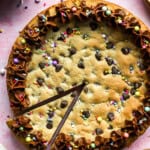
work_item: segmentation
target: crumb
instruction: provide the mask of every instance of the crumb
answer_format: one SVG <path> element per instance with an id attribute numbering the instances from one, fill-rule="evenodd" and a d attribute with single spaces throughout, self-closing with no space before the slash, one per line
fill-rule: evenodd
<path id="1" fill-rule="evenodd" d="M 5 75 L 5 69 L 3 67 L 0 71 L 0 75 L 3 76 Z"/>
<path id="2" fill-rule="evenodd" d="M 24 9 L 28 9 L 28 6 L 25 6 Z"/>
<path id="3" fill-rule="evenodd" d="M 40 3 L 42 1 L 40 0 L 35 0 L 35 3 Z"/>
<path id="4" fill-rule="evenodd" d="M 0 33 L 3 33 L 3 29 L 0 29 Z"/>
<path id="5" fill-rule="evenodd" d="M 44 3 L 43 5 L 45 8 L 46 4 L 46 3 Z"/>

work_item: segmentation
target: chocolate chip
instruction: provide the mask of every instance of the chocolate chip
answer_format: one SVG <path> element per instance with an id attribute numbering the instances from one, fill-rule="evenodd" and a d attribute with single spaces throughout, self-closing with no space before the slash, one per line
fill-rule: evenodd
<path id="1" fill-rule="evenodd" d="M 57 39 L 57 40 L 64 41 L 65 39 L 65 38 L 64 34 L 61 34 Z"/>
<path id="2" fill-rule="evenodd" d="M 56 26 L 57 27 L 52 27 L 52 31 L 54 32 L 58 32 L 59 30 L 60 29 Z"/>
<path id="3" fill-rule="evenodd" d="M 82 114 L 83 117 L 88 118 L 90 117 L 90 112 L 88 111 L 83 111 Z"/>
<path id="4" fill-rule="evenodd" d="M 68 27 L 66 30 L 67 34 L 69 34 L 69 35 L 73 33 L 73 32 L 72 28 Z"/>
<path id="5" fill-rule="evenodd" d="M 103 130 L 99 128 L 97 128 L 95 129 L 96 135 L 99 135 L 103 133 Z"/>
<path id="6" fill-rule="evenodd" d="M 89 22 L 91 23 L 89 24 L 91 28 L 92 31 L 93 29 L 93 31 L 97 29 L 98 28 L 98 24 L 96 22 L 92 21 L 93 22 Z"/>
<path id="7" fill-rule="evenodd" d="M 72 47 L 68 49 L 70 53 L 70 56 L 74 55 L 76 52 L 77 51 L 75 47 Z"/>
<path id="8" fill-rule="evenodd" d="M 54 112 L 53 111 L 49 111 L 48 113 L 48 117 L 51 118 L 54 116 Z"/>
<path id="9" fill-rule="evenodd" d="M 86 40 L 90 37 L 89 36 L 88 34 L 83 34 L 82 38 Z"/>
<path id="10" fill-rule="evenodd" d="M 38 79 L 37 77 L 37 82 L 41 87 L 43 85 L 44 79 L 39 77 Z"/>
<path id="11" fill-rule="evenodd" d="M 109 74 L 108 70 L 104 70 L 103 74 L 106 75 L 108 75 Z"/>
<path id="12" fill-rule="evenodd" d="M 118 70 L 114 65 L 112 68 L 112 74 L 119 74 L 120 70 L 119 72 L 119 68 Z"/>
<path id="13" fill-rule="evenodd" d="M 79 68 L 84 69 L 85 68 L 83 60 L 80 60 L 78 64 L 78 66 Z"/>
<path id="14" fill-rule="evenodd" d="M 95 58 L 99 61 L 100 61 L 102 56 L 99 51 L 96 51 L 95 56 Z"/>
<path id="15" fill-rule="evenodd" d="M 63 108 L 64 108 L 68 105 L 68 101 L 64 100 L 62 101 L 61 102 L 60 107 Z"/>
<path id="16" fill-rule="evenodd" d="M 114 113 L 113 112 L 109 112 L 107 115 L 107 117 L 109 121 L 113 121 L 115 118 Z"/>
<path id="17" fill-rule="evenodd" d="M 126 55 L 129 54 L 131 49 L 127 47 L 125 47 L 121 49 L 122 53 Z"/>
<path id="18" fill-rule="evenodd" d="M 108 128 L 109 129 L 113 129 L 113 126 L 110 124 Z"/>
<path id="19" fill-rule="evenodd" d="M 133 88 L 131 88 L 130 92 L 133 96 L 135 94 L 136 90 Z"/>
<path id="20" fill-rule="evenodd" d="M 115 45 L 111 42 L 107 42 L 106 45 L 107 50 L 108 49 L 112 49 L 114 46 Z"/>
<path id="21" fill-rule="evenodd" d="M 39 66 L 42 70 L 45 66 L 45 63 L 41 62 L 40 61 Z"/>
<path id="22" fill-rule="evenodd" d="M 128 93 L 124 92 L 122 95 L 124 100 L 126 100 L 130 97 Z"/>
<path id="23" fill-rule="evenodd" d="M 88 93 L 88 88 L 86 86 L 84 89 L 85 94 L 86 93 Z"/>
<path id="24" fill-rule="evenodd" d="M 110 65 L 114 64 L 114 62 L 112 58 L 108 57 L 104 59 L 106 60 L 106 61 L 109 66 L 112 66 Z"/>
<path id="25" fill-rule="evenodd" d="M 136 81 L 133 85 L 135 89 L 137 89 L 141 87 L 142 83 L 137 82 Z"/>
<path id="26" fill-rule="evenodd" d="M 48 129 L 52 129 L 53 127 L 53 121 L 51 120 L 49 120 L 46 126 Z"/>
<path id="27" fill-rule="evenodd" d="M 58 72 L 62 69 L 62 65 L 58 64 L 55 66 L 55 71 Z"/>
<path id="28" fill-rule="evenodd" d="M 58 93 L 59 94 L 65 91 L 64 90 L 64 89 L 60 87 L 56 87 L 56 90 Z"/>

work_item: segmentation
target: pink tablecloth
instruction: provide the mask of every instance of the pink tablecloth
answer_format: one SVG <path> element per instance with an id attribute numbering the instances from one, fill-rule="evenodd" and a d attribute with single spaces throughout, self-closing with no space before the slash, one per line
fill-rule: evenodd
<path id="1" fill-rule="evenodd" d="M 0 69 L 4 68 L 6 65 L 10 50 L 13 43 L 18 35 L 20 30 L 26 25 L 28 21 L 34 17 L 37 13 L 55 3 L 57 3 L 61 0 L 44 0 L 37 4 L 32 0 L 24 0 L 24 3 L 19 8 L 15 8 L 19 0 L 1 0 L 0 5 L 0 29 L 3 29 L 3 33 L 0 33 Z M 18 142 L 16 138 L 12 135 L 5 122 L 7 118 L 8 115 L 11 115 L 11 110 L 10 110 L 8 98 L 6 89 L 5 76 L 4 77 L 0 76 L 0 144 L 3 144 L 6 148 L 8 150 L 25 150 L 24 146 Z M 145 6 L 143 2 L 143 0 L 108 0 L 110 1 L 118 4 L 126 8 L 132 12 L 142 20 L 150 27 L 150 15 L 149 17 L 150 11 Z M 149 128 L 144 135 L 140 137 L 128 148 L 125 150 L 139 150 L 150 149 L 150 128 Z M 25 6 L 27 6 L 26 8 L 25 10 Z"/>

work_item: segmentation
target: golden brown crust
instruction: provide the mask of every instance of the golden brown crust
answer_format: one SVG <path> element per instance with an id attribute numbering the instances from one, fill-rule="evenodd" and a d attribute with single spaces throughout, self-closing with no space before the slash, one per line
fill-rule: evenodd
<path id="1" fill-rule="evenodd" d="M 100 22 L 104 20 L 108 21 L 112 25 L 121 27 L 124 30 L 132 34 L 138 47 L 140 47 L 142 56 L 145 62 L 147 74 L 149 79 L 150 73 L 150 33 L 149 29 L 145 26 L 143 22 L 136 18 L 130 13 L 126 10 L 114 4 L 107 2 L 99 0 L 91 0 L 85 1 L 77 0 L 73 1 L 67 1 L 57 5 L 55 5 L 42 12 L 33 19 L 23 30 L 20 34 L 14 45 L 8 61 L 7 81 L 8 91 L 12 108 L 15 111 L 21 111 L 21 109 L 29 106 L 29 100 L 24 90 L 25 88 L 25 82 L 26 76 L 28 72 L 26 67 L 31 59 L 32 53 L 32 49 L 40 47 L 43 41 L 45 35 L 49 29 L 53 27 L 57 27 L 57 22 L 60 21 L 64 24 L 70 20 L 75 17 L 81 21 L 81 22 L 87 19 L 91 15 L 96 21 Z M 144 111 L 144 107 L 150 108 L 150 100 L 149 96 L 150 92 L 150 81 L 147 81 L 147 97 L 143 101 L 143 106 L 140 106 L 138 110 L 133 110 L 133 121 L 127 121 L 126 119 L 125 127 L 120 130 L 111 132 L 111 138 L 104 138 L 100 136 L 97 136 L 94 142 L 91 143 L 84 138 L 80 138 L 79 140 L 75 141 L 66 135 L 61 133 L 56 140 L 56 144 L 59 149 L 68 148 L 68 144 L 75 149 L 91 149 L 98 148 L 102 150 L 119 149 L 131 143 L 131 141 L 143 133 L 150 124 L 150 112 Z M 9 127 L 17 134 L 20 124 L 26 128 L 31 130 L 32 126 L 26 124 L 26 118 L 19 119 L 20 117 L 16 119 L 8 122 Z M 39 149 L 45 148 L 42 140 L 42 135 L 40 134 L 39 142 L 35 143 L 31 140 L 28 144 L 33 146 L 40 145 Z M 109 12 L 105 12 L 107 11 L 101 9 L 105 6 L 109 7 Z M 92 10 L 87 16 L 86 10 Z M 75 9 L 71 8 L 75 5 Z M 27 132 L 25 136 L 27 136 L 28 132 L 26 129 Z M 43 14 L 45 16 L 40 16 Z"/>

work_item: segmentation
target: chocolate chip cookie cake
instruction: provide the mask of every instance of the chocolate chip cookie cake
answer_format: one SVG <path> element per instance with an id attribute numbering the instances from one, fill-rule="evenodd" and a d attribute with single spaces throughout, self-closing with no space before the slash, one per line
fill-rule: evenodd
<path id="1" fill-rule="evenodd" d="M 11 107 L 14 112 L 14 118 L 8 120 L 7 124 L 17 137 L 27 145 L 28 149 L 41 150 L 120 150 L 130 144 L 148 128 L 150 124 L 150 31 L 140 20 L 135 17 L 131 13 L 117 5 L 101 0 L 69 0 L 53 6 L 38 14 L 22 31 L 14 44 L 8 61 L 7 70 L 7 83 L 10 102 Z"/>

